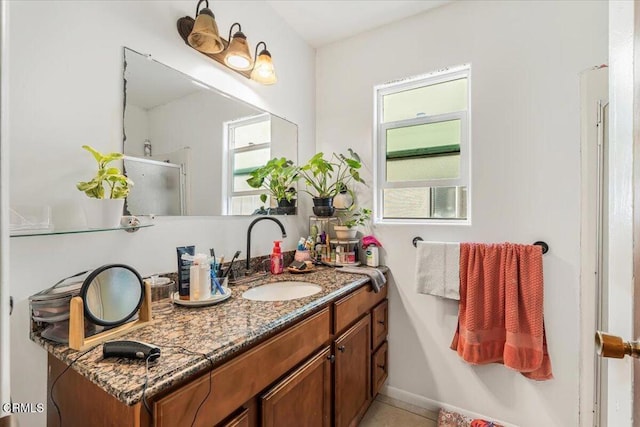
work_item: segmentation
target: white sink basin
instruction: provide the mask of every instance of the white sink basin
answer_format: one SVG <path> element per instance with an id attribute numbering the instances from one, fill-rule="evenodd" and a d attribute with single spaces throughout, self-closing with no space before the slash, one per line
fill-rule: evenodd
<path id="1" fill-rule="evenodd" d="M 292 281 L 283 281 L 262 285 L 248 290 L 242 294 L 243 298 L 256 301 L 281 301 L 297 299 L 313 295 L 321 291 L 322 287 L 308 282 Z"/>

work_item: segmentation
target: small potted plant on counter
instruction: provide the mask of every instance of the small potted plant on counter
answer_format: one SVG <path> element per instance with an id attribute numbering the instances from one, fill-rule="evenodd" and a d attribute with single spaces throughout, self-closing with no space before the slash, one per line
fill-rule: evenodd
<path id="1" fill-rule="evenodd" d="M 108 166 L 111 162 L 123 159 L 123 153 L 112 153 L 104 154 L 87 145 L 81 147 L 90 152 L 98 164 L 98 170 L 95 176 L 89 181 L 76 183 L 77 189 L 85 193 L 87 197 L 84 201 L 84 208 L 88 227 L 94 229 L 119 227 L 123 211 L 124 200 L 128 195 L 133 182 L 124 175 L 118 167 Z"/>
<path id="2" fill-rule="evenodd" d="M 334 228 L 338 240 L 342 240 L 355 239 L 357 232 L 357 227 L 365 225 L 370 218 L 372 211 L 366 208 L 361 208 L 357 209 L 350 209 L 343 214 L 338 216 L 340 225 L 335 225 Z"/>
<path id="3" fill-rule="evenodd" d="M 324 153 L 320 152 L 315 155 L 304 165 L 300 169 L 300 173 L 304 179 L 309 190 L 303 190 L 312 196 L 314 204 L 313 211 L 318 216 L 332 216 L 335 210 L 333 206 L 333 198 L 352 181 L 364 183 L 364 180 L 360 177 L 359 170 L 362 165 L 359 156 L 352 149 L 348 149 L 348 155 L 333 153 L 328 160 L 324 158 Z"/>
<path id="4" fill-rule="evenodd" d="M 251 172 L 247 182 L 252 188 L 264 188 L 268 189 L 272 197 L 277 201 L 278 207 L 275 213 L 284 214 L 295 214 L 296 196 L 297 192 L 294 185 L 299 178 L 299 168 L 292 163 L 294 162 L 283 157 L 269 160 L 265 165 Z M 264 204 L 267 200 L 267 194 L 261 194 L 260 199 Z"/>

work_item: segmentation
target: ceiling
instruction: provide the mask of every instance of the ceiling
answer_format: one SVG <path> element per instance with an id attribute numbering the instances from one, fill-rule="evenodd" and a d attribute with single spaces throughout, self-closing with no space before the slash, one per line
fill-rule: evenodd
<path id="1" fill-rule="evenodd" d="M 453 1 L 453 0 L 310 0 L 303 1 L 281 0 L 267 0 L 268 4 L 305 40 L 312 46 L 317 48 L 331 43 L 423 12 Z"/>

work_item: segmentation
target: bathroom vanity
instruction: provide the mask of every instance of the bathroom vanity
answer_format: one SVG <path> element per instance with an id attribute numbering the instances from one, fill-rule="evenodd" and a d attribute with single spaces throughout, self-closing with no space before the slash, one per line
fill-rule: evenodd
<path id="1" fill-rule="evenodd" d="M 302 276 L 286 274 L 257 281 L 248 285 L 232 287 L 233 297 L 217 306 L 194 309 L 178 307 L 169 315 L 158 318 L 155 324 L 133 332 L 121 338 L 148 342 L 161 348 L 162 354 L 156 363 L 150 365 L 146 389 L 144 360 L 103 359 L 101 345 L 81 357 L 56 381 L 53 396 L 60 410 L 64 426 L 228 426 L 346 426 L 357 425 L 387 377 L 387 339 L 388 322 L 386 285 L 379 293 L 373 292 L 367 276 L 340 272 L 327 267 Z M 300 279 L 323 286 L 322 291 L 312 296 L 288 301 L 248 301 L 240 296 L 249 288 L 275 281 Z M 34 334 L 31 338 L 48 349 L 48 426 L 59 425 L 58 414 L 52 401 L 51 386 L 62 371 L 81 354 L 61 345 L 51 343 Z M 143 389 L 149 409 L 143 404 Z"/>

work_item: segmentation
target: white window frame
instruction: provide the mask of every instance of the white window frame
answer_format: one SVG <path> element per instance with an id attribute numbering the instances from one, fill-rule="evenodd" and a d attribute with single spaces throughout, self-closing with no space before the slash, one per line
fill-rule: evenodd
<path id="1" fill-rule="evenodd" d="M 235 155 L 239 153 L 253 151 L 271 147 L 271 142 L 263 143 L 237 148 L 232 148 L 235 144 L 235 129 L 241 127 L 265 121 L 270 121 L 270 113 L 266 113 L 258 115 L 229 121 L 224 123 L 224 137 L 227 161 L 223 173 L 226 181 L 224 184 L 225 191 L 223 197 L 223 210 L 227 215 L 231 215 L 232 203 L 233 196 L 246 196 L 268 194 L 268 189 L 260 189 L 238 192 L 234 192 L 233 183 L 234 183 Z"/>
<path id="2" fill-rule="evenodd" d="M 470 164 L 471 152 L 470 135 L 471 83 L 471 69 L 470 64 L 460 65 L 431 73 L 380 85 L 374 86 L 374 142 L 376 146 L 373 151 L 374 155 L 374 207 L 373 218 L 375 224 L 462 224 L 467 225 L 471 224 L 471 184 L 470 180 L 471 168 Z M 386 170 L 386 135 L 388 130 L 398 128 L 449 121 L 452 120 L 461 120 L 460 149 L 460 168 L 459 177 L 454 179 L 440 179 L 394 182 L 387 182 L 385 174 Z M 465 219 L 423 218 L 383 218 L 384 189 L 396 188 L 453 187 L 451 186 L 463 186 L 467 188 L 467 210 Z M 400 92 L 457 80 L 463 78 L 467 78 L 467 109 L 464 111 L 412 118 L 385 123 L 381 123 L 383 116 L 383 96 Z"/>

